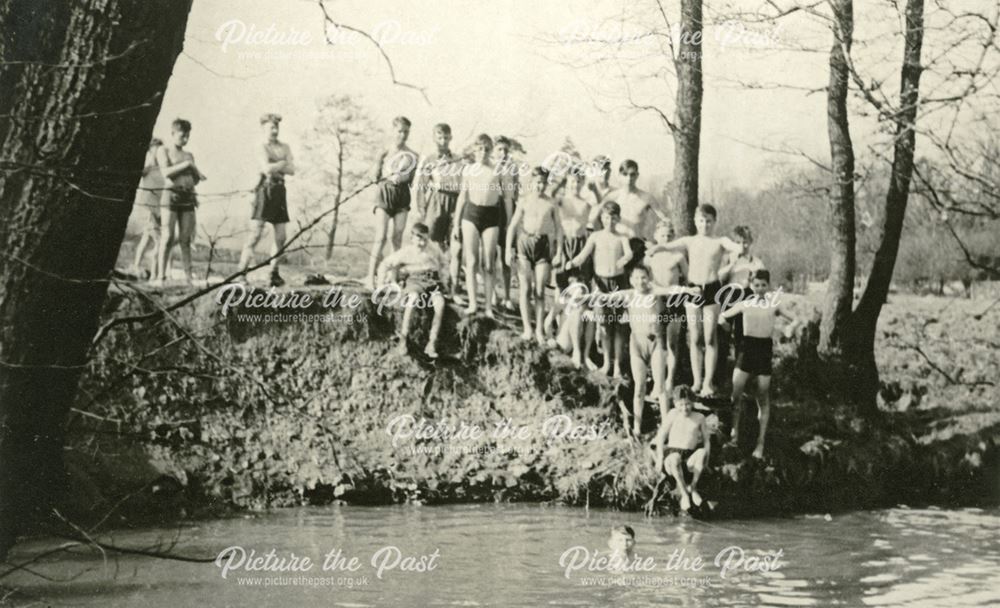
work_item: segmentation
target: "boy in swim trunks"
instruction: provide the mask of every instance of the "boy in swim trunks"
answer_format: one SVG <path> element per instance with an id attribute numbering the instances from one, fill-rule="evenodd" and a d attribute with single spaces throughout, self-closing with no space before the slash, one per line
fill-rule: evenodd
<path id="1" fill-rule="evenodd" d="M 751 297 L 735 305 L 720 316 L 719 323 L 742 314 L 744 331 L 743 344 L 738 355 L 733 376 L 732 404 L 734 409 L 731 442 L 737 442 L 743 394 L 747 383 L 751 378 L 756 378 L 760 428 L 753 456 L 759 459 L 763 457 L 765 436 L 769 419 L 770 401 L 769 389 L 771 380 L 773 347 L 772 336 L 777 316 L 793 321 L 781 308 L 777 297 L 769 297 L 770 273 L 764 269 L 756 271 L 751 282 L 753 293 Z"/>
<path id="2" fill-rule="evenodd" d="M 593 196 L 591 211 L 588 220 L 588 229 L 597 230 L 601 228 L 600 221 L 601 206 L 608 194 L 614 189 L 610 183 L 610 178 L 612 171 L 611 160 L 606 156 L 598 155 L 590 164 L 587 170 L 588 183 L 587 187 Z"/>
<path id="3" fill-rule="evenodd" d="M 153 253 L 150 268 L 150 281 L 158 279 L 157 257 L 159 237 L 162 230 L 160 207 L 160 200 L 164 186 L 164 180 L 156 161 L 157 149 L 164 144 L 159 138 L 153 138 L 147 151 L 142 175 L 136 197 L 135 204 L 147 214 L 148 220 L 136 248 L 132 270 L 138 276 L 141 272 L 142 263 L 148 245 L 152 244 Z"/>
<path id="4" fill-rule="evenodd" d="M 652 216 L 658 217 L 660 221 L 669 221 L 668 217 L 657 209 L 657 202 L 651 194 L 637 187 L 637 181 L 639 174 L 638 164 L 633 160 L 627 159 L 621 163 L 619 172 L 626 181 L 627 185 L 606 195 L 605 199 L 617 202 L 621 208 L 621 227 L 630 233 L 630 243 L 633 252 L 632 265 L 643 263 L 645 253 L 645 244 L 652 236 L 652 229 L 656 222 Z"/>
<path id="5" fill-rule="evenodd" d="M 585 283 L 590 281 L 591 265 L 588 261 L 584 266 L 572 272 L 563 271 L 563 266 L 566 261 L 572 259 L 582 251 L 589 234 L 587 229 L 591 199 L 584 191 L 586 176 L 585 168 L 581 165 L 576 165 L 569 171 L 573 183 L 562 189 L 562 194 L 557 204 L 558 214 L 561 231 L 561 237 L 556 245 L 553 266 L 556 270 L 555 275 L 555 282 L 558 292 L 562 292 L 569 286 L 569 276 L 575 272 Z M 551 329 L 561 312 L 562 299 L 557 295 L 546 321 L 546 328 Z"/>
<path id="6" fill-rule="evenodd" d="M 400 249 L 410 204 L 410 189 L 418 164 L 418 157 L 406 144 L 412 123 L 406 117 L 398 116 L 393 121 L 395 140 L 391 147 L 380 154 L 374 172 L 373 181 L 377 182 L 377 191 L 373 210 L 375 237 L 369 261 L 369 269 L 366 285 L 370 288 L 374 286 L 376 273 L 388 238 L 390 222 L 392 224 L 391 243 L 394 251 Z"/>
<path id="7" fill-rule="evenodd" d="M 194 188 L 198 183 L 207 179 L 196 166 L 193 155 L 183 149 L 190 137 L 191 125 L 189 121 L 179 118 L 173 121 L 171 131 L 171 144 L 158 147 L 157 153 L 157 163 L 164 178 L 165 185 L 161 198 L 161 213 L 165 219 L 163 224 L 158 258 L 157 283 L 162 284 L 166 277 L 167 262 L 176 237 L 179 242 L 186 280 L 189 284 L 193 282 L 191 257 L 191 245 L 194 235 L 196 223 L 195 209 L 198 203 Z"/>
<path id="8" fill-rule="evenodd" d="M 281 116 L 269 113 L 261 116 L 260 121 L 264 134 L 264 140 L 256 150 L 260 177 L 256 187 L 250 232 L 241 255 L 239 270 L 244 271 L 251 265 L 255 247 L 260 240 L 266 223 L 271 224 L 274 240 L 270 265 L 270 284 L 276 288 L 285 284 L 278 270 L 281 257 L 279 253 L 285 245 L 287 224 L 289 220 L 287 208 L 287 196 L 285 188 L 285 178 L 295 174 L 294 160 L 289 146 L 278 139 Z"/>
<path id="9" fill-rule="evenodd" d="M 659 248 L 674 239 L 675 233 L 671 222 L 659 222 L 654 233 L 655 243 L 647 247 L 646 263 L 650 268 L 654 287 L 660 289 L 680 286 L 686 284 L 687 264 L 685 253 Z M 665 395 L 668 400 L 673 390 L 677 361 L 677 354 L 681 337 L 682 324 L 685 314 L 684 304 L 688 299 L 683 293 L 664 296 L 663 324 L 666 328 L 661 334 L 666 340 L 661 346 L 666 354 L 666 369 L 665 386 L 657 382 L 657 375 L 654 369 L 654 379 L 653 396 Z"/>
<path id="10" fill-rule="evenodd" d="M 455 215 L 460 218 L 453 228 L 453 238 L 461 237 L 461 245 L 465 259 L 465 281 L 469 302 L 466 314 L 475 314 L 478 308 L 477 295 L 477 273 L 479 269 L 481 256 L 485 296 L 485 313 L 488 318 L 493 318 L 493 298 L 495 265 L 499 227 L 503 212 L 501 208 L 503 203 L 501 180 L 490 160 L 493 143 L 489 135 L 481 134 L 476 138 L 474 149 L 475 162 L 463 168 L 461 187 Z"/>
<path id="11" fill-rule="evenodd" d="M 682 510 L 689 511 L 693 500 L 694 506 L 700 506 L 703 501 L 697 490 L 698 481 L 708 466 L 711 448 L 710 435 L 704 414 L 692 410 L 694 392 L 689 386 L 682 385 L 674 388 L 673 401 L 675 406 L 663 420 L 654 442 L 655 452 L 654 462 L 655 472 L 665 471 L 675 480 Z M 688 474 L 692 477 L 690 485 L 685 481 Z"/>
<path id="12" fill-rule="evenodd" d="M 501 276 L 503 287 L 501 304 L 505 309 L 512 310 L 513 306 L 510 299 L 511 267 L 507 262 L 506 250 L 507 234 L 516 209 L 520 191 L 519 168 L 510 156 L 511 140 L 502 135 L 497 138 L 495 143 L 496 169 L 499 177 L 503 201 L 501 208 L 502 215 L 499 227 L 498 242 L 501 248 L 500 254 L 501 264 Z"/>
<path id="13" fill-rule="evenodd" d="M 703 204 L 698 207 L 695 214 L 696 235 L 683 237 L 658 247 L 671 251 L 686 252 L 688 260 L 688 285 L 701 288 L 701 296 L 685 303 L 689 321 L 689 346 L 693 379 L 692 390 L 703 397 L 715 396 L 713 381 L 717 359 L 716 329 L 720 306 L 717 296 L 722 286 L 718 275 L 724 253 L 740 253 L 742 246 L 726 237 L 714 237 L 714 231 L 718 213 L 712 205 Z"/>
<path id="14" fill-rule="evenodd" d="M 620 208 L 617 203 L 609 201 L 603 205 L 601 219 L 603 228 L 590 235 L 582 251 L 574 258 L 566 262 L 565 271 L 580 267 L 593 257 L 595 289 L 599 294 L 609 294 L 626 288 L 624 270 L 632 256 L 628 236 L 618 228 L 618 220 L 620 216 Z M 606 331 L 603 339 L 604 351 L 604 362 L 600 369 L 602 373 L 607 374 L 612 371 L 613 360 L 613 377 L 621 377 L 621 364 L 624 347 L 624 332 L 618 320 L 616 311 L 609 307 L 603 306 L 601 322 L 605 325 Z M 584 352 L 585 361 L 589 361 L 588 353 Z"/>
<path id="15" fill-rule="evenodd" d="M 434 312 L 428 340 L 424 353 L 431 358 L 437 358 L 436 345 L 445 310 L 445 303 L 443 294 L 447 288 L 447 262 L 445 256 L 436 243 L 431 241 L 429 228 L 423 223 L 415 223 L 411 230 L 411 242 L 385 258 L 380 267 L 379 275 L 383 277 L 383 284 L 395 281 L 400 270 L 406 275 L 403 291 L 406 295 L 403 305 L 404 309 L 398 349 L 401 354 L 407 353 L 407 339 L 412 319 L 413 309 L 424 308 L 429 304 L 433 307 Z"/>
<path id="16" fill-rule="evenodd" d="M 532 179 L 529 192 L 515 212 L 507 230 L 505 254 L 507 264 L 512 266 L 514 257 L 514 239 L 517 238 L 517 259 L 519 274 L 520 310 L 523 327 L 522 339 L 530 340 L 533 333 L 540 346 L 546 344 L 543 328 L 545 313 L 545 291 L 551 270 L 553 245 L 561 240 L 556 206 L 545 193 L 549 172 L 541 167 L 535 167 L 532 172 Z M 531 308 L 531 291 L 534 295 L 535 329 L 532 333 Z"/>
<path id="17" fill-rule="evenodd" d="M 461 180 L 462 161 L 449 149 L 452 136 L 451 127 L 443 122 L 434 126 L 433 134 L 436 147 L 436 153 L 422 160 L 418 172 L 415 191 L 418 216 L 418 221 L 428 226 L 431 240 L 437 244 L 443 251 L 448 249 Z"/>

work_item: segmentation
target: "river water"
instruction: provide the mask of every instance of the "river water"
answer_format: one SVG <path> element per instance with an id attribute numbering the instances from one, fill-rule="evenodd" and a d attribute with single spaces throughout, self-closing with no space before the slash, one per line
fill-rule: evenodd
<path id="1" fill-rule="evenodd" d="M 22 571 L 2 581 L 23 591 L 15 605 L 40 598 L 40 605 L 87 607 L 147 606 L 169 608 L 200 606 L 362 607 L 367 606 L 664 606 L 978 606 L 1000 603 L 1000 510 L 897 509 L 789 518 L 707 522 L 644 517 L 640 514 L 535 505 L 467 505 L 441 507 L 339 507 L 281 510 L 259 516 L 196 523 L 177 528 L 117 532 L 109 540 L 118 545 L 138 548 L 175 543 L 174 553 L 212 558 L 225 548 L 234 547 L 219 563 L 195 564 L 133 556 L 103 557 L 91 550 L 56 554 L 30 566 L 37 573 L 66 580 L 53 582 Z M 633 558 L 617 569 L 602 567 L 611 526 L 630 525 L 637 536 Z M 56 542 L 38 540 L 17 547 L 13 561 L 28 560 L 58 546 Z M 260 557 L 274 549 L 270 565 L 299 558 L 299 571 L 249 571 L 248 564 L 266 564 Z M 302 572 L 301 557 L 310 557 L 312 568 Z"/>

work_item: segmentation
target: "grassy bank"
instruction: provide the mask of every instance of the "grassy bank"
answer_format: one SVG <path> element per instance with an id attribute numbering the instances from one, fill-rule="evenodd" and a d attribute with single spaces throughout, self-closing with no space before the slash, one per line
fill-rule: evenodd
<path id="1" fill-rule="evenodd" d="M 311 306 L 307 320 L 253 322 L 206 299 L 177 311 L 162 323 L 113 332 L 99 345 L 69 426 L 73 445 L 68 453 L 77 509 L 120 522 L 148 512 L 187 514 L 203 509 L 262 508 L 339 500 L 354 503 L 489 501 L 550 501 L 640 509 L 650 500 L 654 481 L 644 445 L 627 440 L 621 431 L 617 404 L 629 388 L 572 368 L 565 356 L 524 343 L 503 324 L 448 312 L 440 350 L 453 357 L 437 363 L 392 353 L 399 312 L 363 299 L 359 308 Z M 794 386 L 796 339 L 777 345 L 776 395 L 765 461 L 748 460 L 745 450 L 716 447 L 704 492 L 722 517 L 874 507 L 902 503 L 975 504 L 1000 495 L 997 462 L 1000 421 L 994 377 L 1000 355 L 983 335 L 1000 320 L 998 306 L 977 315 L 988 303 L 924 300 L 889 305 L 880 332 L 879 361 L 885 383 L 882 422 L 863 425 L 836 404 L 816 401 L 805 386 Z M 410 428 L 397 417 L 454 430 L 452 437 L 394 437 L 387 431 Z M 146 311 L 145 299 L 118 293 L 110 301 L 108 315 Z M 412 351 L 419 352 L 429 320 L 420 312 Z M 654 508 L 667 513 L 677 509 L 672 496 L 660 496 Z M 644 429 L 652 433 L 658 418 L 650 407 Z M 811 303 L 799 299 L 792 308 L 808 316 Z M 729 411 L 723 407 L 712 420 L 727 423 Z"/>

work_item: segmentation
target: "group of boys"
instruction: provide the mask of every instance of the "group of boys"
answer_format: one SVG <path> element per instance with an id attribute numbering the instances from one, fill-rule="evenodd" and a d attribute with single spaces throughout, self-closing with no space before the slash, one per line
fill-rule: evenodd
<path id="1" fill-rule="evenodd" d="M 207 178 L 195 165 L 194 155 L 185 149 L 192 129 L 190 121 L 179 118 L 172 121 L 170 142 L 166 144 L 156 138 L 151 140 L 138 190 L 137 203 L 148 210 L 148 222 L 137 246 L 133 263 L 134 270 L 138 275 L 148 246 L 153 243 L 154 256 L 148 276 L 154 285 L 162 285 L 167 278 L 172 247 L 179 243 L 185 279 L 189 284 L 193 282 L 191 248 L 196 228 L 196 210 L 199 205 L 195 187 Z M 285 178 L 295 174 L 294 160 L 289 146 L 278 139 L 281 116 L 269 112 L 260 117 L 263 139 L 253 150 L 259 178 L 254 188 L 249 235 L 244 245 L 238 271 L 245 272 L 250 268 L 255 248 L 267 223 L 273 228 L 274 244 L 270 261 L 270 284 L 279 287 L 285 283 L 278 270 L 285 241 L 288 217 Z"/>

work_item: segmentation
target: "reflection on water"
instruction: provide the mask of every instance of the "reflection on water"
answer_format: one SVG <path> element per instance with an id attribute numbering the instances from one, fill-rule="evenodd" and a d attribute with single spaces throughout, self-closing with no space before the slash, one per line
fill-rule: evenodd
<path id="1" fill-rule="evenodd" d="M 207 522 L 182 529 L 177 553 L 215 556 L 221 549 L 235 545 L 262 553 L 276 548 L 278 556 L 309 556 L 317 565 L 307 573 L 263 573 L 232 570 L 224 580 L 218 567 L 127 556 L 105 561 L 94 553 L 64 554 L 31 566 L 40 574 L 70 581 L 52 582 L 23 572 L 4 580 L 52 606 L 147 606 L 175 608 L 199 605 L 224 606 L 562 606 L 614 605 L 747 606 L 979 606 L 1000 602 L 1000 511 L 906 509 L 784 519 L 714 522 L 644 518 L 639 514 L 557 507 L 480 505 L 476 506 L 301 509 L 275 512 L 261 517 Z M 588 571 L 586 567 L 568 573 L 559 558 L 572 547 L 581 546 L 606 556 L 609 527 L 627 523 L 636 531 L 636 557 L 653 559 L 654 570 L 637 572 Z M 714 561 L 720 552 L 735 545 L 744 550 L 744 563 L 782 551 L 777 569 L 749 572 L 734 567 L 722 579 Z M 174 540 L 177 529 L 116 533 L 113 543 L 136 547 Z M 437 548 L 440 556 L 431 572 L 402 571 L 405 559 L 430 554 Z M 18 547 L 14 561 L 29 559 L 56 546 L 52 542 L 35 542 Z M 391 545 L 400 549 L 384 560 L 381 580 L 369 560 L 378 550 Z M 323 557 L 339 548 L 338 571 L 322 572 Z M 356 571 L 343 570 L 351 556 L 359 558 Z M 705 562 L 700 570 L 690 569 L 696 556 Z"/>

